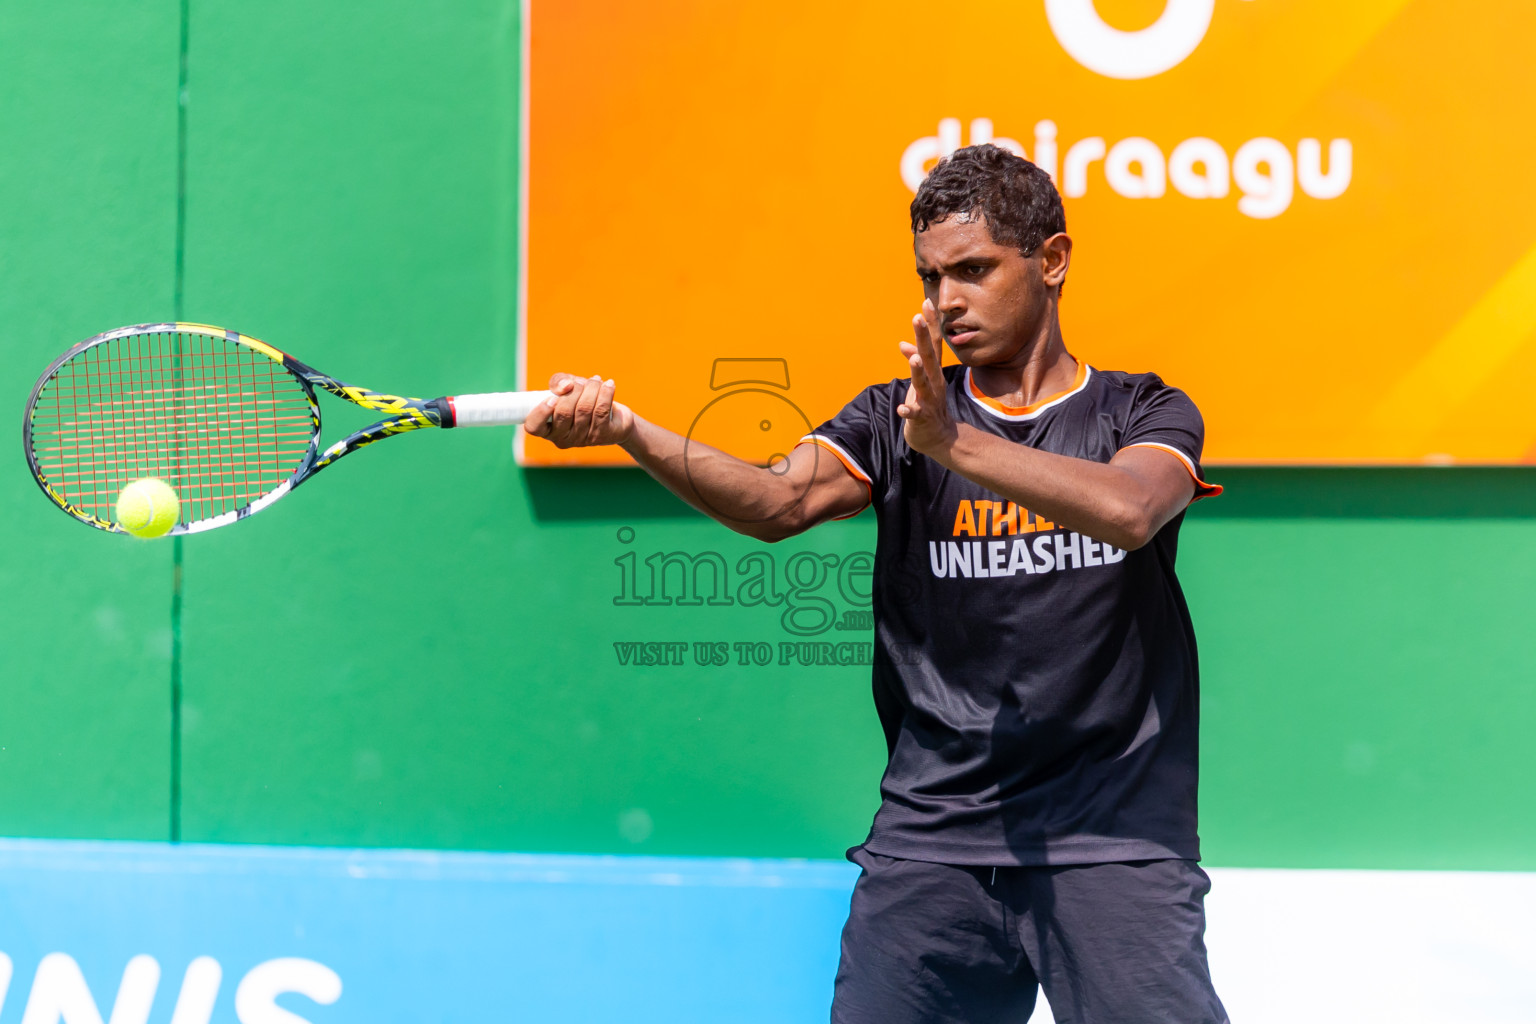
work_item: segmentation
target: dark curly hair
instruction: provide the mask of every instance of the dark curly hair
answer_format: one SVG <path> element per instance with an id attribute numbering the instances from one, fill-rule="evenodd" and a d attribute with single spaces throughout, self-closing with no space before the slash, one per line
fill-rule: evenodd
<path id="1" fill-rule="evenodd" d="M 910 206 L 911 225 L 914 235 L 957 214 L 982 215 L 996 244 L 1014 246 L 1027 257 L 1049 237 L 1066 229 L 1062 200 L 1048 175 L 1031 162 L 995 145 L 983 144 L 959 149 L 938 163 L 923 182 Z"/>

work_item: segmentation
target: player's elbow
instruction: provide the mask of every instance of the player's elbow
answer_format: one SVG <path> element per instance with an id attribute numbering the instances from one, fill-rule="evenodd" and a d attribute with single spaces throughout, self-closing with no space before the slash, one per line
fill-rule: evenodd
<path id="1" fill-rule="evenodd" d="M 1150 542 L 1162 526 L 1155 503 L 1150 499 L 1133 499 L 1122 502 L 1113 518 L 1110 530 L 1105 531 L 1107 535 L 1102 539 L 1126 550 L 1137 550 Z"/>
<path id="2" fill-rule="evenodd" d="M 1116 546 L 1128 551 L 1138 550 L 1150 542 L 1156 531 L 1136 530 L 1128 531 L 1123 537 L 1111 541 Z"/>
<path id="3" fill-rule="evenodd" d="M 740 524 L 736 527 L 737 531 L 767 543 L 776 543 L 798 535 L 816 525 L 816 521 L 807 515 L 803 506 L 798 504 L 760 521 Z"/>
<path id="4" fill-rule="evenodd" d="M 803 531 L 769 526 L 762 524 L 751 524 L 743 526 L 734 527 L 735 531 L 765 543 L 774 544 L 792 537 Z"/>
<path id="5" fill-rule="evenodd" d="M 759 487 L 743 507 L 749 510 L 748 516 L 726 524 L 736 531 L 768 543 L 774 543 L 799 535 L 830 519 L 844 517 L 851 512 L 856 512 L 869 503 L 855 504 L 855 496 L 848 493 L 848 489 L 809 479 L 782 476 L 770 469 L 765 469 L 766 478 L 760 478 Z"/>

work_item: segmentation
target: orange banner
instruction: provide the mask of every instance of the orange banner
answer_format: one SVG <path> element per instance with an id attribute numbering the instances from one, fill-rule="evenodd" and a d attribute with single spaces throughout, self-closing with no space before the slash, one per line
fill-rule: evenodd
<path id="1" fill-rule="evenodd" d="M 870 383 L 907 375 L 896 348 L 921 300 L 906 209 L 927 167 L 954 147 L 989 140 L 1027 155 L 1055 176 L 1077 247 L 1062 310 L 1068 349 L 1098 369 L 1151 370 L 1190 393 L 1207 417 L 1207 462 L 1512 463 L 1536 461 L 1536 408 L 1525 383 L 1536 362 L 1536 138 L 1525 113 L 1536 105 L 1536 4 L 1419 0 L 1023 0 L 730 3 L 567 0 L 532 4 L 525 69 L 522 374 L 536 388 L 556 369 L 616 378 L 620 396 L 650 420 L 765 461 Z M 521 457 L 531 465 L 627 463 L 617 448 L 567 452 L 528 438 Z"/>

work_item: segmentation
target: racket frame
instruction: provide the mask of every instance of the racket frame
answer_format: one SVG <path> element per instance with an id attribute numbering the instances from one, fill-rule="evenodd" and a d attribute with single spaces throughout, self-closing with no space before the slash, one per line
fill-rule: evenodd
<path id="1" fill-rule="evenodd" d="M 73 504 L 54 487 L 38 462 L 33 446 L 33 420 L 36 404 L 45 387 L 65 364 L 90 348 L 132 336 L 158 334 L 187 334 L 216 338 L 261 354 L 282 366 L 300 383 L 308 404 L 312 430 L 307 449 L 290 477 L 242 506 L 192 522 L 178 522 L 166 536 L 196 533 L 234 523 L 270 506 L 304 482 L 348 454 L 390 436 L 426 428 L 455 426 L 455 415 L 451 396 L 425 400 L 388 394 L 348 384 L 320 372 L 261 340 L 216 326 L 187 322 L 165 322 L 126 326 L 98 334 L 76 344 L 52 362 L 35 383 L 25 407 L 23 427 L 24 450 L 35 481 L 54 504 L 82 524 L 111 533 L 128 533 L 120 526 Z M 315 392 L 316 387 L 365 409 L 392 414 L 384 419 L 352 433 L 321 451 L 319 447 L 322 416 Z"/>

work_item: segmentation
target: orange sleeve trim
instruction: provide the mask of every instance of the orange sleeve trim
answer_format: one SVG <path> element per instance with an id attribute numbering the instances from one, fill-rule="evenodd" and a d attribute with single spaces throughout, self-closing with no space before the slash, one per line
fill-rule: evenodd
<path id="1" fill-rule="evenodd" d="M 858 515 L 873 503 L 873 489 L 871 479 L 846 452 L 830 440 L 814 435 L 807 435 L 801 439 L 800 445 L 809 444 L 818 446 L 830 452 L 844 467 L 850 474 L 865 485 L 867 493 L 866 503 L 854 512 L 832 518 L 837 519 L 847 519 Z"/>
<path id="2" fill-rule="evenodd" d="M 1191 502 L 1204 498 L 1217 496 L 1223 493 L 1224 488 L 1218 484 L 1213 484 L 1201 479 L 1191 458 L 1181 451 L 1171 446 L 1155 442 L 1137 442 L 1125 447 L 1147 447 L 1166 452 L 1176 457 L 1181 463 L 1194 481 L 1197 490 Z"/>

